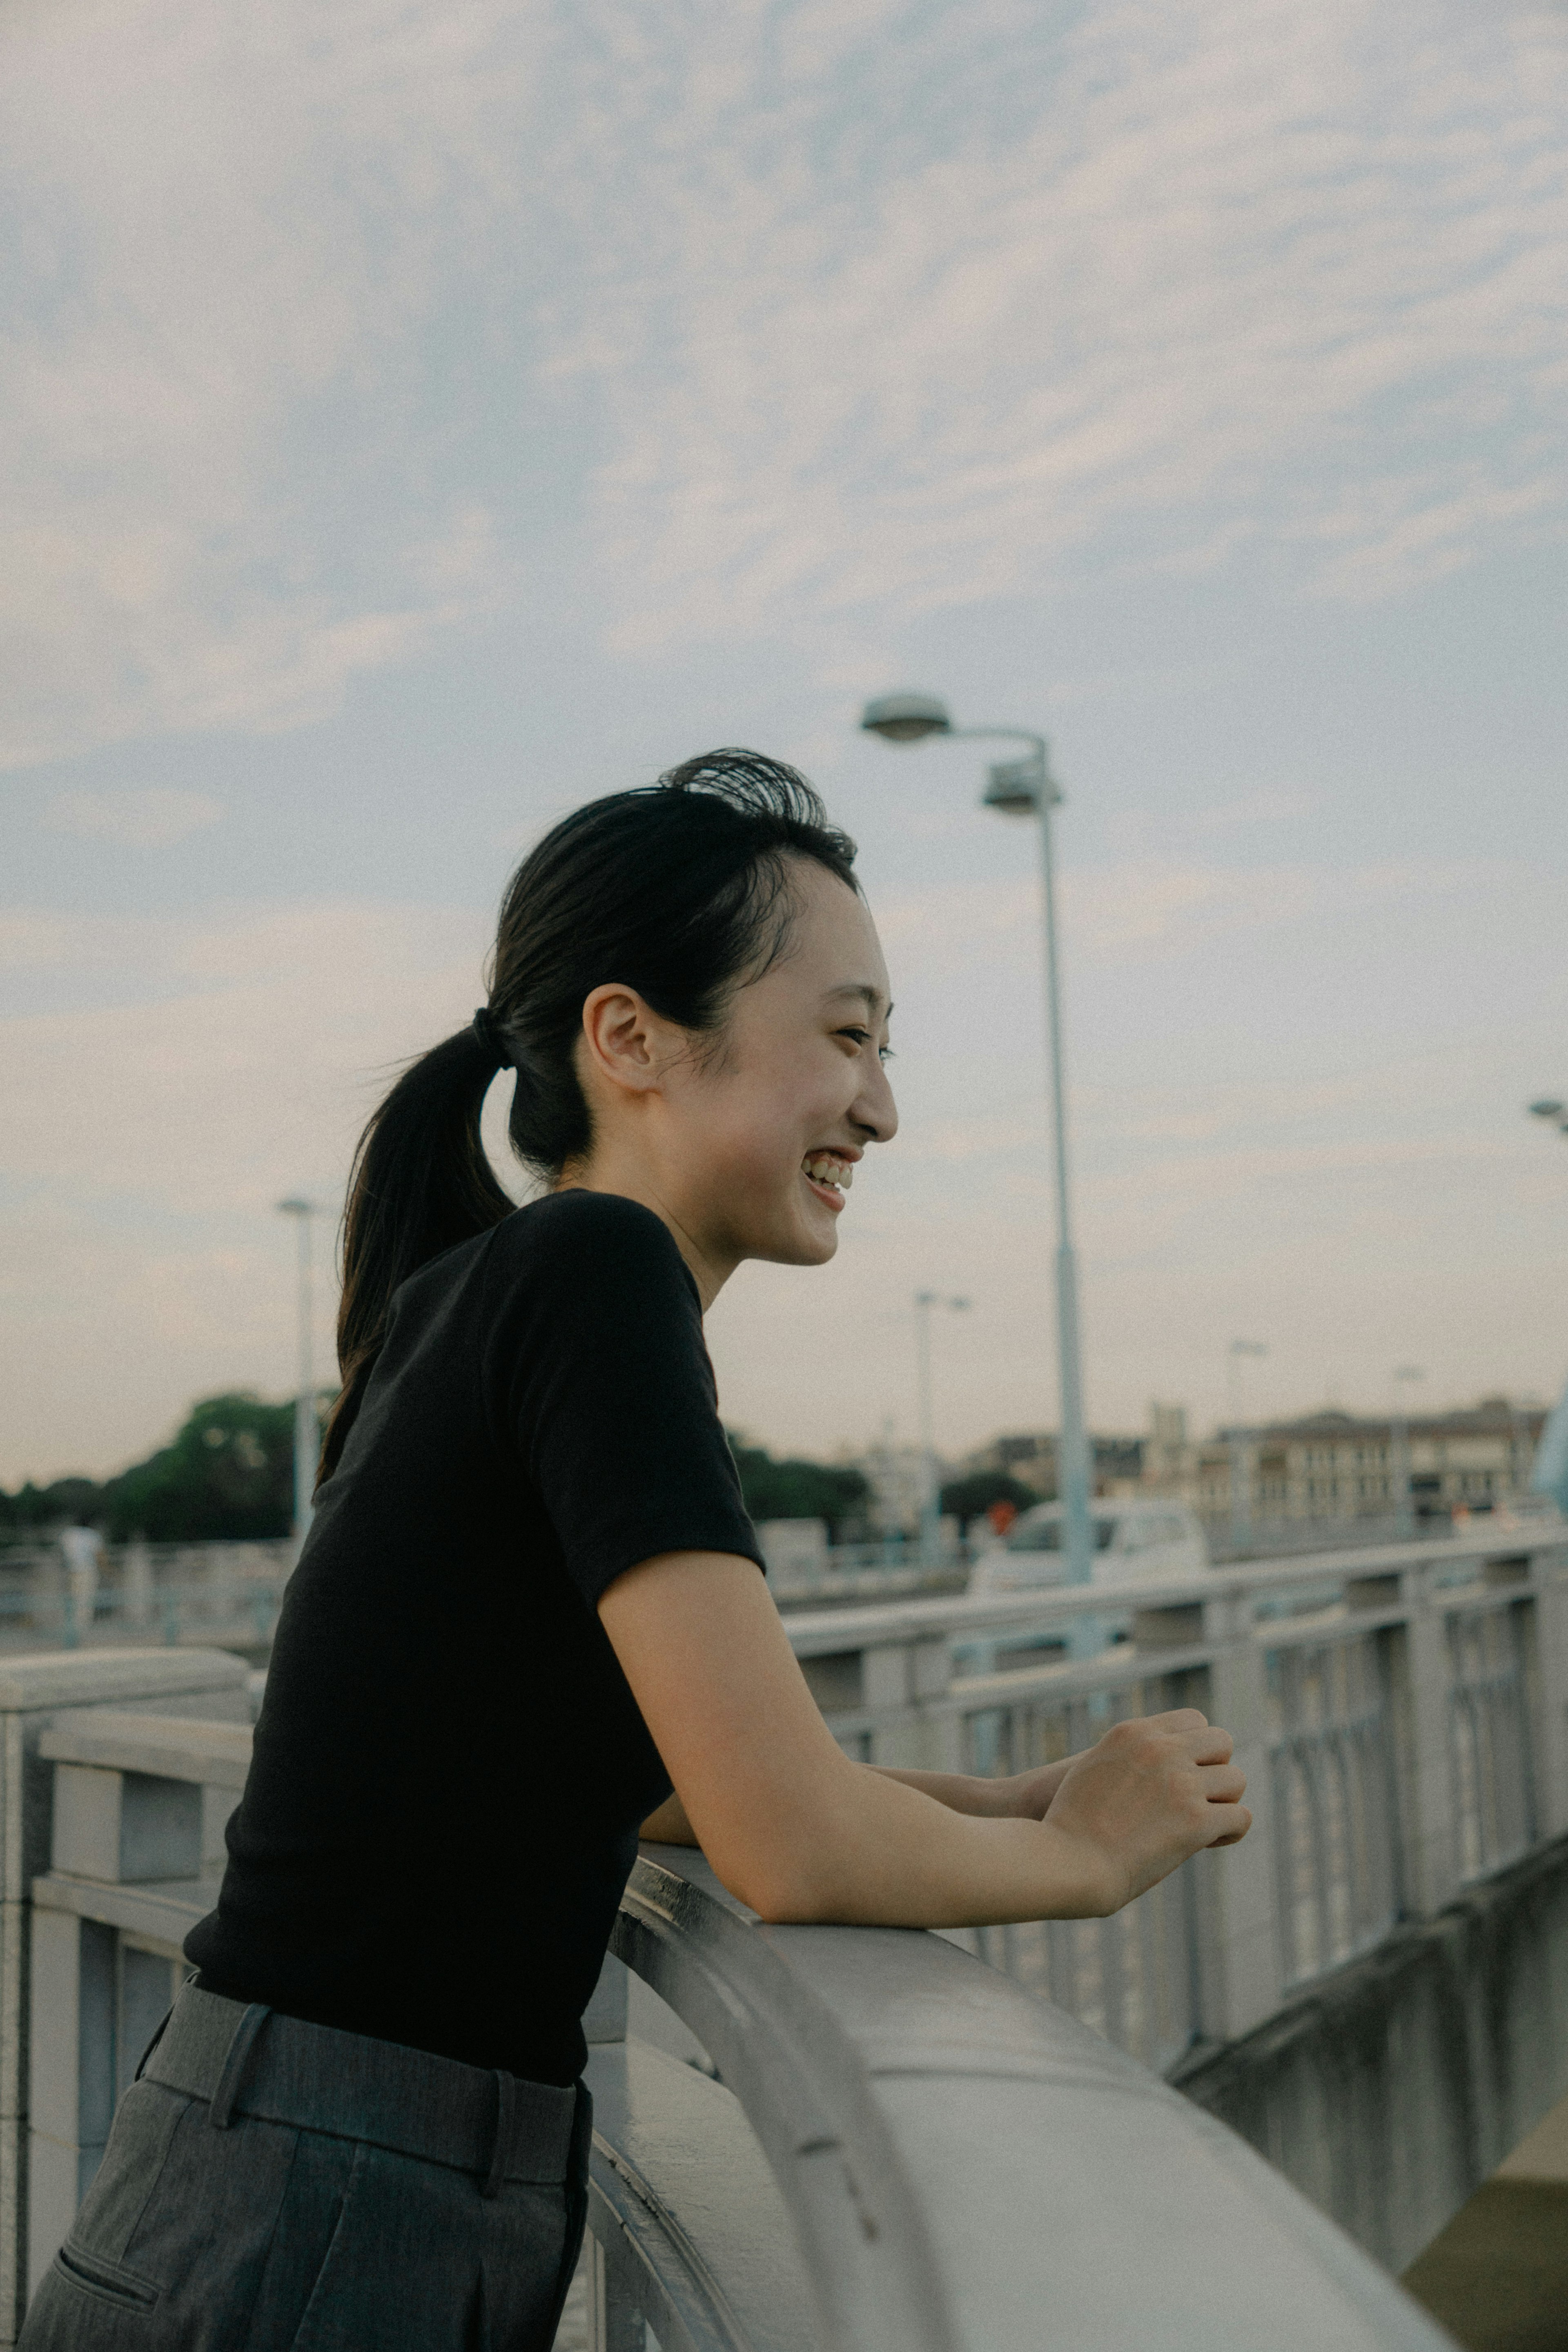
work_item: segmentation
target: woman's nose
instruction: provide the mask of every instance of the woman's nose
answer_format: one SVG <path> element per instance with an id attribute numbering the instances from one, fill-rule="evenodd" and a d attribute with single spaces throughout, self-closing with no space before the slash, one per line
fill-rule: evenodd
<path id="1" fill-rule="evenodd" d="M 892 1139 L 898 1129 L 898 1112 L 885 1068 L 878 1065 L 873 1077 L 869 1079 L 852 1108 L 852 1118 L 869 1141 L 883 1142 Z"/>

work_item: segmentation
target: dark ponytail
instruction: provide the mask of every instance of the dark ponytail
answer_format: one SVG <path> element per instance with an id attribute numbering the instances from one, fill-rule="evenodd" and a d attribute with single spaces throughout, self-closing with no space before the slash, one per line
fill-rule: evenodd
<path id="1" fill-rule="evenodd" d="M 514 1206 L 493 1173 L 480 1139 L 484 1096 L 501 1066 L 517 1069 L 508 1135 L 519 1160 L 547 1184 L 589 1153 L 593 1133 L 574 1057 L 585 999 L 596 986 L 615 981 L 635 990 L 660 1015 L 696 1034 L 719 1027 L 736 987 L 761 975 L 786 948 L 792 916 L 788 862 L 805 856 L 854 888 L 854 844 L 830 824 L 818 793 L 794 769 L 748 751 L 720 750 L 687 762 L 651 786 L 607 796 L 568 815 L 528 854 L 508 885 L 500 910 L 488 1008 L 406 1069 L 362 1133 L 350 1175 L 343 1239 L 343 1287 L 337 1335 L 343 1387 L 326 1430 L 321 1476 L 334 1469 L 382 1342 L 396 1286 L 438 1253 L 499 1223 Z"/>

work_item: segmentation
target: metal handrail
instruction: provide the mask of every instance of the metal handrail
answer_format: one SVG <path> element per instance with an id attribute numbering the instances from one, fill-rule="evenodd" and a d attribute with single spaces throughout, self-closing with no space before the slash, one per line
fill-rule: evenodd
<path id="1" fill-rule="evenodd" d="M 1077 2022 L 934 1936 L 911 1929 L 761 1926 L 687 1849 L 644 1847 L 623 1897 L 612 1947 L 700 2039 L 758 2136 L 799 2239 L 826 2342 L 839 2352 L 955 2352 L 1051 2342 L 1094 2352 L 1155 2341 L 1171 2352 L 1437 2352 L 1448 2340 L 1377 2266 L 1232 2133 Z"/>

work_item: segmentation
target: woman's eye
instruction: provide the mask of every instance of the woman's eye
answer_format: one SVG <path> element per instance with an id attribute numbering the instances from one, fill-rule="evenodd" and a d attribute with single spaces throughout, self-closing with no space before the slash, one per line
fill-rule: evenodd
<path id="1" fill-rule="evenodd" d="M 838 1031 L 836 1034 L 853 1040 L 859 1049 L 871 1041 L 871 1034 L 867 1029 L 851 1026 Z M 894 1057 L 894 1049 L 887 1045 L 882 1045 L 877 1048 L 879 1061 L 884 1065 Z"/>

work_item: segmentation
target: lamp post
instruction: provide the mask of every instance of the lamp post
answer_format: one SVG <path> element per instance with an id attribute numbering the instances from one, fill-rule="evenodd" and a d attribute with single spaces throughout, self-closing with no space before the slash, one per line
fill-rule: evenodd
<path id="1" fill-rule="evenodd" d="M 1395 1392 L 1395 1411 L 1391 1432 L 1397 1533 L 1403 1538 L 1412 1538 L 1416 1532 L 1412 1481 L 1411 1446 L 1408 1407 L 1401 1391 L 1409 1385 L 1425 1378 L 1421 1368 L 1406 1365 L 1396 1367 L 1391 1375 Z"/>
<path id="2" fill-rule="evenodd" d="M 301 1197 L 290 1197 L 277 1203 L 279 1213 L 295 1220 L 298 1242 L 297 1288 L 298 1334 L 298 1377 L 294 1434 L 294 1505 L 293 1531 L 297 1547 L 303 1544 L 312 1517 L 314 1483 L 320 1442 L 314 1389 L 312 1331 L 313 1292 L 310 1231 L 312 1218 L 319 1213 L 314 1203 Z"/>
<path id="3" fill-rule="evenodd" d="M 1531 1491 L 1550 1496 L 1563 1514 L 1568 1517 L 1568 1386 L 1547 1419 L 1537 1446 L 1530 1481 Z M 1561 1132 L 1568 1136 L 1568 1105 L 1558 1099 L 1540 1099 L 1528 1106 L 1531 1115 L 1554 1124 Z"/>
<path id="4" fill-rule="evenodd" d="M 1230 1418 L 1229 1463 L 1231 1538 L 1233 1549 L 1243 1550 L 1252 1538 L 1251 1481 L 1243 1431 L 1243 1393 L 1242 1363 L 1245 1359 L 1265 1357 L 1269 1351 L 1266 1343 L 1233 1338 L 1228 1350 L 1228 1386 Z"/>
<path id="5" fill-rule="evenodd" d="M 862 712 L 861 727 L 894 743 L 912 743 L 936 734 L 951 740 L 1005 740 L 1028 745 L 1024 757 L 991 765 L 981 804 L 1007 814 L 1039 819 L 1042 877 L 1044 971 L 1057 1226 L 1056 1297 L 1061 1423 L 1058 1459 L 1058 1489 L 1064 1517 L 1066 1581 L 1087 1583 L 1092 1570 L 1089 1451 L 1084 1431 L 1076 1264 L 1071 1238 L 1061 996 L 1057 944 L 1051 811 L 1063 797 L 1049 772 L 1046 740 L 1032 731 L 1003 727 L 954 728 L 945 704 L 927 695 L 903 691 L 869 702 Z"/>
<path id="6" fill-rule="evenodd" d="M 927 1567 L 936 1565 L 939 1518 L 932 1377 L 930 1320 L 932 1308 L 939 1307 L 955 1311 L 967 1311 L 970 1303 L 967 1297 L 946 1296 L 925 1288 L 915 1294 L 918 1428 L 923 1477 L 919 1538 L 921 1564 Z"/>

